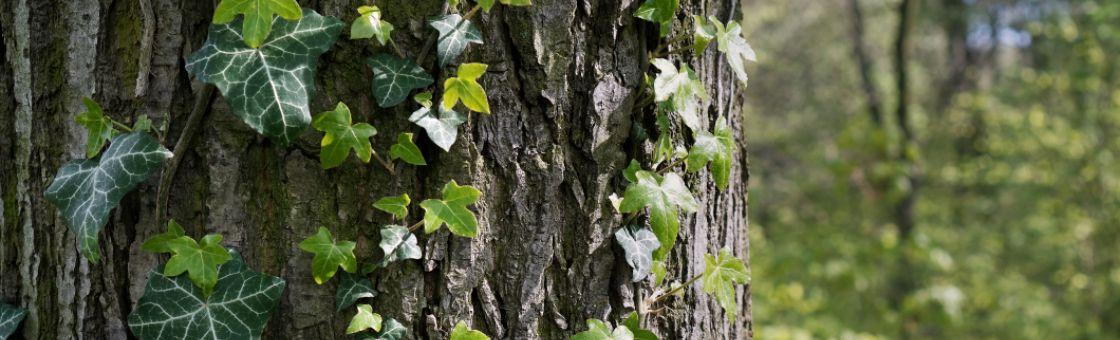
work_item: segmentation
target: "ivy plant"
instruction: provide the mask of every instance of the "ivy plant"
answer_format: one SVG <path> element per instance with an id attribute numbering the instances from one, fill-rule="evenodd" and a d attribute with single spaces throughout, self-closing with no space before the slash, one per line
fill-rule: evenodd
<path id="1" fill-rule="evenodd" d="M 651 273 L 652 260 L 654 251 L 660 247 L 660 243 L 654 233 L 649 229 L 632 226 L 618 229 L 615 233 L 615 240 L 624 250 L 626 260 L 633 270 L 632 279 L 633 282 L 639 282 L 648 277 Z"/>
<path id="2" fill-rule="evenodd" d="M 315 129 L 326 133 L 321 140 L 320 163 L 323 169 L 328 169 L 336 167 L 344 162 L 352 149 L 358 159 L 365 163 L 370 161 L 373 151 L 369 138 L 377 133 L 376 129 L 369 124 L 365 123 L 352 124 L 351 113 L 348 107 L 343 102 L 339 102 L 334 110 L 321 113 L 316 116 L 312 124 Z"/>
<path id="3" fill-rule="evenodd" d="M 422 255 L 420 247 L 418 245 L 417 238 L 406 227 L 395 225 L 390 225 L 382 228 L 380 232 L 381 239 L 379 246 L 385 255 L 379 265 L 383 268 L 392 262 L 413 259 L 420 259 Z"/>
<path id="4" fill-rule="evenodd" d="M 457 103 L 462 102 L 470 111 L 480 112 L 490 114 L 490 109 L 489 104 L 485 90 L 477 81 L 485 72 L 488 66 L 480 63 L 466 63 L 459 66 L 456 77 L 449 77 L 444 83 L 444 92 L 442 100 L 442 106 L 449 109 L 454 108 Z"/>
<path id="5" fill-rule="evenodd" d="M 0 303 L 0 339 L 7 339 L 18 327 L 27 313 L 24 309 L 2 303 Z"/>
<path id="6" fill-rule="evenodd" d="M 385 52 L 367 60 L 367 63 L 372 70 L 374 76 L 373 81 L 373 95 L 380 107 L 385 108 L 394 106 L 404 101 L 412 90 L 425 88 L 434 82 L 433 78 L 419 66 L 410 60 L 396 57 Z"/>
<path id="7" fill-rule="evenodd" d="M 424 129 L 427 135 L 431 141 L 445 151 L 449 151 L 456 140 L 458 135 L 458 126 L 466 122 L 466 117 L 450 108 L 438 104 L 438 114 L 432 111 L 431 94 L 426 92 L 415 96 L 421 107 L 412 113 L 408 120 Z"/>
<path id="8" fill-rule="evenodd" d="M 429 25 L 437 30 L 439 33 L 437 40 L 437 55 L 440 67 L 447 65 L 456 59 L 467 47 L 471 43 L 478 44 L 482 44 L 481 33 L 471 22 L 458 14 L 450 14 L 434 18 L 429 21 Z"/>
<path id="9" fill-rule="evenodd" d="M 104 115 L 102 108 L 98 103 L 87 97 L 83 97 L 83 103 L 88 110 L 75 118 L 78 123 L 87 129 L 86 158 L 94 158 L 100 153 L 106 143 L 119 132 L 114 129 L 112 119 Z"/>
<path id="10" fill-rule="evenodd" d="M 395 144 L 391 146 L 390 152 L 390 156 L 392 160 L 400 159 L 407 163 L 415 165 L 427 165 L 427 164 L 418 146 L 413 141 L 413 134 L 409 133 L 400 133 Z"/>
<path id="11" fill-rule="evenodd" d="M 338 288 L 336 292 L 336 310 L 340 311 L 351 306 L 360 299 L 365 298 L 372 298 L 376 296 L 377 292 L 372 285 L 371 281 L 363 275 L 348 273 L 344 271 L 339 274 L 340 280 Z"/>
<path id="12" fill-rule="evenodd" d="M 667 59 L 653 59 L 652 64 L 660 70 L 654 82 L 655 101 L 661 103 L 679 116 L 685 124 L 693 131 L 702 131 L 700 112 L 703 100 L 707 99 L 707 94 L 703 84 L 698 77 L 686 64 L 682 64 L 679 70 Z"/>
<path id="13" fill-rule="evenodd" d="M 653 172 L 642 170 L 635 174 L 637 181 L 629 185 L 620 204 L 619 210 L 624 213 L 640 211 L 645 208 L 649 208 L 650 214 L 650 225 L 661 246 L 654 253 L 654 259 L 662 260 L 666 258 L 671 247 L 675 244 L 679 228 L 679 210 L 693 212 L 698 208 L 698 204 L 681 177 L 674 173 L 668 173 L 663 176 Z"/>
<path id="14" fill-rule="evenodd" d="M 705 254 L 705 268 L 702 278 L 704 292 L 713 295 L 730 319 L 734 322 L 738 309 L 735 285 L 750 283 L 751 278 L 744 264 L 731 253 L 730 249 L 722 248 L 716 257 L 710 254 Z"/>
<path id="15" fill-rule="evenodd" d="M 659 24 L 659 36 L 664 37 L 669 34 L 676 10 L 679 6 L 679 0 L 646 0 L 635 13 L 635 17 Z"/>
<path id="16" fill-rule="evenodd" d="M 357 306 L 357 313 L 352 318 L 349 325 L 346 330 L 346 334 L 353 334 L 367 330 L 380 331 L 382 324 L 382 317 L 378 314 L 372 312 L 372 307 L 367 304 L 362 304 Z"/>
<path id="17" fill-rule="evenodd" d="M 391 33 L 395 27 L 392 24 L 381 19 L 381 10 L 376 6 L 360 6 L 358 9 L 359 15 L 353 22 L 351 26 L 350 35 L 350 39 L 366 39 L 375 37 L 380 44 L 384 45 L 391 41 Z"/>
<path id="18" fill-rule="evenodd" d="M 378 209 L 386 212 L 392 215 L 397 219 L 404 219 L 408 214 L 408 207 L 411 202 L 410 197 L 406 194 L 402 194 L 398 196 L 388 196 L 380 199 L 373 203 L 373 206 Z"/>
<path id="19" fill-rule="evenodd" d="M 339 266 L 349 273 L 355 273 L 357 269 L 357 261 L 353 252 L 356 245 L 354 241 L 336 241 L 326 227 L 320 227 L 317 233 L 300 242 L 299 248 L 304 251 L 315 254 L 312 260 L 312 273 L 317 284 L 322 284 L 334 276 Z"/>
<path id="20" fill-rule="evenodd" d="M 728 126 L 725 118 L 718 118 L 713 134 L 702 130 L 695 135 L 695 141 L 687 155 L 686 168 L 688 172 L 697 172 L 710 162 L 710 168 L 715 182 L 720 189 L 726 189 L 729 183 L 730 172 L 735 143 L 732 136 L 732 132 Z"/>
<path id="21" fill-rule="evenodd" d="M 443 197 L 439 199 L 426 199 L 420 205 L 425 213 L 423 219 L 424 228 L 426 233 L 432 233 L 438 230 L 445 224 L 453 234 L 465 237 L 475 237 L 478 233 L 476 216 L 466 207 L 477 202 L 481 194 L 479 190 L 470 186 L 460 186 L 453 180 L 445 184 L 442 191 Z"/>
<path id="22" fill-rule="evenodd" d="M 377 334 L 363 333 L 356 339 L 363 340 L 399 340 L 408 338 L 408 332 L 406 328 L 396 320 L 391 318 L 386 318 L 381 326 L 381 330 Z"/>
<path id="23" fill-rule="evenodd" d="M 241 33 L 247 46 L 251 48 L 258 48 L 270 34 L 273 23 L 274 14 L 288 20 L 299 20 L 303 15 L 302 10 L 295 0 L 223 0 L 217 7 L 212 20 L 212 24 L 226 24 L 232 22 L 240 14 L 244 15 Z"/>
<path id="24" fill-rule="evenodd" d="M 453 329 L 449 337 L 449 340 L 489 340 L 490 338 L 485 334 L 480 331 L 470 329 L 464 321 L 459 321 Z"/>
<path id="25" fill-rule="evenodd" d="M 630 340 L 634 339 L 633 333 L 626 327 L 620 326 L 613 329 L 606 323 L 597 319 L 589 319 L 587 322 L 588 330 L 576 334 L 571 337 L 572 340 Z"/>

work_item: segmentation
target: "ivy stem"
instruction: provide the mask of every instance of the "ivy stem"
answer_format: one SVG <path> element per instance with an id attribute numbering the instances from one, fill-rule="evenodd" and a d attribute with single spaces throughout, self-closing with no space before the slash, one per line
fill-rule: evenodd
<path id="1" fill-rule="evenodd" d="M 657 171 L 657 172 L 660 176 L 669 170 L 680 164 L 685 160 L 682 159 L 678 159 L 673 162 L 665 167 Z"/>
<path id="2" fill-rule="evenodd" d="M 455 31 L 459 29 L 461 25 L 471 18 L 481 9 L 481 5 L 476 3 L 463 17 L 462 19 L 455 29 Z"/>
<path id="3" fill-rule="evenodd" d="M 376 151 L 372 151 L 372 156 L 388 171 L 393 175 L 396 175 L 395 169 L 393 165 L 391 163 L 387 162 L 381 157 L 379 155 Z"/>
<path id="4" fill-rule="evenodd" d="M 676 287 L 670 290 L 653 297 L 649 302 L 648 305 L 651 306 L 684 289 L 685 288 L 690 286 L 702 277 L 702 274 L 698 274 L 687 281 L 683 284 Z"/>
<path id="5" fill-rule="evenodd" d="M 165 210 L 169 197 L 170 188 L 178 168 L 193 138 L 197 132 L 211 100 L 215 87 L 208 84 L 203 87 L 195 100 L 192 110 L 182 131 L 179 138 L 176 142 L 172 158 L 168 163 L 161 176 L 157 190 L 156 213 L 156 223 L 161 223 L 164 216 Z"/>
<path id="6" fill-rule="evenodd" d="M 395 42 L 395 40 L 391 38 L 389 40 L 389 44 L 398 56 L 402 59 L 406 59 L 405 55 Z"/>
<path id="7" fill-rule="evenodd" d="M 663 56 L 667 54 L 671 54 L 672 53 L 660 54 L 671 45 L 676 43 L 681 42 L 689 38 L 688 34 L 682 34 L 684 35 L 679 35 L 658 46 L 653 55 L 659 55 Z"/>
<path id="8" fill-rule="evenodd" d="M 108 119 L 113 123 L 113 125 L 119 128 L 128 132 L 133 132 L 132 128 L 111 118 Z"/>
<path id="9" fill-rule="evenodd" d="M 415 230 L 419 229 L 419 227 L 423 225 L 423 219 L 420 220 L 410 226 L 408 230 L 409 230 L 410 233 L 415 231 Z"/>

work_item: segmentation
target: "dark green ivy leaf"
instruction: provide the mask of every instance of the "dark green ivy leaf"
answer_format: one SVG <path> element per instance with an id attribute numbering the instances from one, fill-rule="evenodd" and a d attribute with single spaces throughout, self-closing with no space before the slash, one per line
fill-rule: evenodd
<path id="1" fill-rule="evenodd" d="M 710 161 L 712 174 L 715 182 L 720 189 L 726 189 L 729 181 L 732 155 L 734 151 L 734 141 L 725 119 L 721 117 L 717 122 L 714 134 L 703 131 L 698 132 L 695 137 L 695 141 L 689 152 L 686 161 L 687 172 L 695 172 L 700 170 Z"/>
<path id="2" fill-rule="evenodd" d="M 660 244 L 655 234 L 649 229 L 632 226 L 620 228 L 615 234 L 615 240 L 624 250 L 627 263 L 631 266 L 633 273 L 632 281 L 637 282 L 642 281 L 651 274 L 652 255 L 655 250 L 659 248 Z"/>
<path id="3" fill-rule="evenodd" d="M 367 64 L 371 67 L 374 76 L 373 83 L 373 94 L 379 106 L 385 108 L 394 106 L 406 99 L 410 91 L 430 86 L 434 81 L 430 75 L 410 60 L 398 58 L 389 54 L 381 53 L 367 60 Z"/>
<path id="4" fill-rule="evenodd" d="M 679 5 L 679 0 L 646 0 L 635 13 L 635 16 L 644 20 L 659 24 L 659 34 L 662 38 L 668 35 L 676 11 Z"/>
<path id="5" fill-rule="evenodd" d="M 321 141 L 320 163 L 323 169 L 333 168 L 343 163 L 351 149 L 362 162 L 369 163 L 373 152 L 369 138 L 375 135 L 377 131 L 374 127 L 366 123 L 352 124 L 351 113 L 348 107 L 340 101 L 334 110 L 321 113 L 316 116 L 312 124 L 315 129 L 326 133 Z"/>
<path id="6" fill-rule="evenodd" d="M 450 63 L 463 52 L 470 43 L 482 44 L 481 34 L 477 28 L 468 20 L 464 20 L 459 14 L 450 14 L 440 17 L 435 17 L 429 20 L 429 25 L 436 29 L 439 33 L 437 41 L 437 52 L 439 63 L 441 67 Z"/>
<path id="7" fill-rule="evenodd" d="M 446 184 L 442 191 L 443 199 L 428 199 L 420 203 L 425 212 L 424 221 L 425 233 L 431 233 L 436 231 L 445 223 L 453 234 L 465 237 L 475 237 L 477 233 L 477 217 L 466 207 L 477 202 L 481 194 L 479 190 L 470 186 L 460 186 L 453 180 Z"/>
<path id="8" fill-rule="evenodd" d="M 698 204 L 681 178 L 676 174 L 671 172 L 662 177 L 655 173 L 643 170 L 636 173 L 637 182 L 629 185 L 620 204 L 620 211 L 624 213 L 639 211 L 647 207 L 650 211 L 650 224 L 661 245 L 654 254 L 654 259 L 661 260 L 665 259 L 676 240 L 679 229 L 678 210 L 693 212 L 698 208 Z"/>
<path id="9" fill-rule="evenodd" d="M 392 262 L 410 259 L 420 259 L 422 255 L 421 250 L 417 243 L 417 238 L 405 227 L 397 225 L 390 225 L 382 228 L 380 232 L 381 238 L 379 245 L 385 255 L 380 264 L 383 268 Z"/>
<path id="10" fill-rule="evenodd" d="M 105 116 L 102 109 L 98 103 L 87 97 L 83 97 L 83 103 L 87 107 L 87 111 L 77 116 L 76 121 L 87 129 L 87 133 L 86 158 L 92 158 L 98 155 L 104 146 L 117 132 L 113 127 L 112 121 L 109 117 Z"/>
<path id="11" fill-rule="evenodd" d="M 346 272 L 353 273 L 357 271 L 357 265 L 356 258 L 353 252 L 356 245 L 354 241 L 348 241 L 336 242 L 328 229 L 324 227 L 320 227 L 317 233 L 300 242 L 299 249 L 315 254 L 312 263 L 312 270 L 313 276 L 317 284 L 321 284 L 333 277 L 339 267 L 342 267 Z"/>
<path id="12" fill-rule="evenodd" d="M 368 277 L 358 274 L 347 273 L 345 271 L 339 274 L 340 280 L 339 285 L 336 291 L 336 311 L 340 311 L 352 305 L 358 300 L 364 298 L 371 298 L 375 297 L 377 293 Z"/>
<path id="13" fill-rule="evenodd" d="M 408 207 L 410 203 L 410 198 L 406 193 L 399 196 L 390 196 L 384 197 L 373 203 L 373 206 L 378 209 L 389 213 L 395 216 L 396 218 L 401 219 L 405 218 L 408 214 Z"/>
<path id="14" fill-rule="evenodd" d="M 409 133 L 400 133 L 395 144 L 391 146 L 390 153 L 391 159 L 401 159 L 410 164 L 415 165 L 425 165 L 427 164 L 422 154 L 419 149 L 412 140 L 413 134 Z"/>
<path id="15" fill-rule="evenodd" d="M 361 339 L 384 340 L 400 340 L 408 338 L 408 333 L 406 328 L 396 320 L 388 317 L 382 324 L 382 330 L 375 336 L 369 336 L 359 338 Z"/>
<path id="16" fill-rule="evenodd" d="M 6 339 L 16 330 L 26 314 L 25 310 L 11 305 L 0 303 L 0 339 Z"/>

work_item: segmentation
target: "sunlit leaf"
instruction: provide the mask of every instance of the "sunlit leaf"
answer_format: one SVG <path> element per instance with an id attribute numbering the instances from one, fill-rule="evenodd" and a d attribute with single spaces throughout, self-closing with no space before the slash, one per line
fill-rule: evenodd
<path id="1" fill-rule="evenodd" d="M 381 10 L 376 6 L 361 6 L 357 9 L 360 15 L 351 24 L 350 39 L 367 39 L 372 37 L 376 37 L 377 41 L 383 45 L 387 44 L 391 38 L 391 33 L 395 27 L 391 24 L 381 19 Z"/>
<path id="2" fill-rule="evenodd" d="M 742 86 L 747 86 L 748 78 L 744 64 L 747 62 L 755 62 L 757 59 L 755 52 L 742 36 L 741 28 L 737 22 L 729 22 L 725 28 L 716 21 L 715 25 L 718 31 L 717 36 L 719 50 L 725 54 L 726 59 Z"/>
<path id="3" fill-rule="evenodd" d="M 408 214 L 408 207 L 411 201 L 407 194 L 403 194 L 399 196 L 390 196 L 384 197 L 373 203 L 373 206 L 378 209 L 389 213 L 395 216 L 396 218 L 401 219 L 405 218 Z"/>
<path id="4" fill-rule="evenodd" d="M 622 325 L 631 331 L 635 340 L 659 340 L 656 334 L 649 330 L 641 327 L 638 312 L 631 312 L 623 319 Z"/>
<path id="5" fill-rule="evenodd" d="M 78 123 L 87 129 L 86 157 L 91 158 L 96 157 L 107 142 L 117 133 L 110 118 L 104 115 L 103 111 L 99 104 L 87 97 L 83 97 L 83 103 L 87 107 L 87 111 L 79 115 L 75 118 Z"/>
<path id="6" fill-rule="evenodd" d="M 334 110 L 321 113 L 316 116 L 312 124 L 315 129 L 326 133 L 321 141 L 320 164 L 325 169 L 333 168 L 343 163 L 352 149 L 360 161 L 368 163 L 372 155 L 372 148 L 369 138 L 375 135 L 377 131 L 374 127 L 366 123 L 352 124 L 351 113 L 348 107 L 340 101 Z"/>
<path id="7" fill-rule="evenodd" d="M 670 32 L 670 28 L 675 16 L 675 13 L 679 5 L 679 0 L 646 0 L 633 15 L 641 19 L 659 24 L 659 35 L 664 38 Z"/>
<path id="8" fill-rule="evenodd" d="M 381 240 L 379 245 L 385 255 L 379 265 L 384 267 L 393 262 L 411 259 L 420 259 L 422 255 L 415 236 L 405 227 L 397 225 L 390 225 L 382 228 L 380 232 Z"/>
<path id="9" fill-rule="evenodd" d="M 695 141 L 688 154 L 686 161 L 687 172 L 695 172 L 700 170 L 710 161 L 713 178 L 719 188 L 724 190 L 728 186 L 733 153 L 735 148 L 733 137 L 725 119 L 721 117 L 717 122 L 714 134 L 703 131 L 698 132 L 695 136 Z"/>
<path id="10" fill-rule="evenodd" d="M 420 203 L 425 212 L 424 221 L 425 233 L 431 233 L 436 231 L 445 224 L 453 234 L 465 237 L 473 237 L 477 235 L 477 220 L 475 215 L 466 207 L 477 202 L 481 194 L 479 190 L 470 186 L 460 186 L 453 180 L 444 185 L 442 199 L 428 199 Z"/>
<path id="11" fill-rule="evenodd" d="M 643 280 L 650 275 L 652 260 L 652 254 L 660 245 L 655 234 L 650 229 L 633 227 L 624 227 L 615 232 L 615 240 L 624 250 L 627 263 L 631 266 L 633 272 L 632 277 L 632 282 L 638 282 Z"/>
<path id="12" fill-rule="evenodd" d="M 458 134 L 457 130 L 458 126 L 465 122 L 466 118 L 461 114 L 453 110 L 444 108 L 442 105 L 438 105 L 440 114 L 437 116 L 430 107 L 423 106 L 414 112 L 409 118 L 410 121 L 424 129 L 430 140 L 442 149 L 448 152 L 457 138 Z"/>
<path id="13" fill-rule="evenodd" d="M 699 111 L 702 107 L 702 102 L 708 98 L 704 85 L 699 78 L 686 64 L 682 64 L 679 71 L 670 61 L 658 58 L 650 62 L 660 71 L 654 82 L 655 101 L 668 105 L 668 108 L 678 115 L 689 128 L 694 131 L 702 131 L 702 125 Z"/>
<path id="14" fill-rule="evenodd" d="M 166 243 L 173 254 L 165 265 L 163 275 L 170 277 L 178 276 L 187 271 L 190 280 L 202 290 L 203 296 L 208 296 L 213 290 L 218 281 L 218 267 L 232 259 L 229 251 L 220 244 L 222 239 L 221 235 L 211 234 L 204 236 L 199 243 L 187 236 L 182 236 Z"/>
<path id="15" fill-rule="evenodd" d="M 369 329 L 380 332 L 382 324 L 382 317 L 378 314 L 372 312 L 372 307 L 367 304 L 359 304 L 357 307 L 357 313 L 352 318 L 346 330 L 346 334 L 351 334 L 363 331 Z"/>
<path id="16" fill-rule="evenodd" d="M 570 339 L 573 340 L 630 340 L 634 339 L 633 333 L 626 327 L 622 326 L 616 328 L 612 331 L 610 326 L 602 321 L 595 319 L 587 319 L 588 330 L 573 335 Z"/>
<path id="17" fill-rule="evenodd" d="M 353 252 L 356 244 L 352 241 L 348 241 L 336 242 L 328 229 L 324 227 L 320 227 L 317 233 L 300 242 L 299 249 L 315 254 L 312 263 L 312 270 L 313 276 L 317 284 L 322 284 L 333 277 L 339 267 L 342 267 L 346 272 L 353 273 L 357 272 L 357 265 L 356 258 Z"/>
<path id="18" fill-rule="evenodd" d="M 468 327 L 464 321 L 459 321 L 456 325 L 452 331 L 450 335 L 449 340 L 489 340 L 490 338 L 485 334 L 480 331 L 476 330 L 472 330 Z"/>
<path id="19" fill-rule="evenodd" d="M 168 230 L 164 233 L 152 237 L 145 241 L 141 246 L 141 250 L 158 253 L 168 253 L 173 252 L 170 243 L 185 235 L 185 232 L 181 226 L 172 218 L 168 223 Z"/>
<path id="20" fill-rule="evenodd" d="M 457 73 L 457 77 L 449 77 L 444 83 L 444 92 L 442 100 L 443 107 L 453 109 L 457 103 L 461 101 L 466 107 L 472 111 L 486 113 L 490 113 L 490 109 L 486 93 L 484 89 L 476 80 L 486 72 L 487 64 L 475 63 L 466 63 L 460 65 Z"/>
<path id="21" fill-rule="evenodd" d="M 693 45 L 692 45 L 694 56 L 699 56 L 705 51 L 712 39 L 715 39 L 718 31 L 714 23 L 719 23 L 713 16 L 711 22 L 707 21 L 704 17 L 697 15 L 693 15 L 694 30 L 693 39 Z"/>
<path id="22" fill-rule="evenodd" d="M 742 261 L 735 257 L 728 248 L 724 248 L 719 251 L 718 257 L 710 254 L 705 254 L 705 269 L 702 277 L 703 291 L 714 296 L 716 300 L 724 310 L 730 320 L 734 321 L 738 311 L 738 306 L 735 288 L 735 284 L 747 284 L 751 282 L 751 277 Z"/>
<path id="23" fill-rule="evenodd" d="M 450 63 L 462 53 L 470 43 L 482 44 L 481 34 L 477 28 L 468 20 L 464 20 L 459 14 L 449 14 L 444 16 L 434 18 L 429 21 L 429 25 L 436 29 L 439 33 L 437 41 L 437 54 L 439 61 L 441 67 Z"/>
<path id="24" fill-rule="evenodd" d="M 665 259 L 669 251 L 676 242 L 679 226 L 678 214 L 680 209 L 691 213 L 698 208 L 698 204 L 681 178 L 675 173 L 666 173 L 663 178 L 655 173 L 643 170 L 636 173 L 637 182 L 630 184 L 624 194 L 624 198 L 620 204 L 620 211 L 624 213 L 639 211 L 648 207 L 650 212 L 650 224 L 661 245 L 654 254 L 654 259 L 661 260 Z"/>
<path id="25" fill-rule="evenodd" d="M 302 10 L 296 0 L 222 0 L 215 9 L 212 24 L 228 24 L 239 14 L 244 14 L 242 29 L 240 34 L 244 37 L 244 43 L 252 48 L 258 48 L 270 34 L 271 29 L 274 22 L 274 15 L 278 15 L 285 19 L 295 21 L 302 17 Z"/>

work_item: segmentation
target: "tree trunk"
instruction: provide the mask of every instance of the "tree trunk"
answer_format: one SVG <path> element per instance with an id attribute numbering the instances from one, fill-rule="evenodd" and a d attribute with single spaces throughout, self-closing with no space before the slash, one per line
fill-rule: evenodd
<path id="1" fill-rule="evenodd" d="M 500 6 L 476 19 L 486 44 L 471 46 L 459 60 L 491 64 L 483 79 L 494 114 L 472 116 L 449 153 L 419 138 L 428 166 L 399 166 L 395 177 L 377 165 L 350 160 L 336 169 L 322 170 L 315 155 L 302 145 L 316 145 L 321 134 L 308 131 L 295 147 L 276 146 L 243 124 L 216 93 L 189 149 L 172 182 L 166 216 L 178 220 L 193 237 L 220 232 L 255 270 L 284 278 L 288 286 L 265 331 L 265 338 L 341 339 L 352 311 L 334 312 L 334 281 L 316 286 L 310 272 L 311 255 L 298 250 L 297 243 L 321 226 L 358 242 L 359 260 L 374 257 L 379 228 L 388 218 L 370 206 L 376 198 L 408 192 L 415 199 L 437 196 L 442 185 L 451 179 L 480 188 L 484 196 L 474 208 L 480 219 L 479 238 L 451 237 L 445 232 L 419 236 L 425 259 L 392 266 L 376 275 L 375 311 L 400 321 L 418 338 L 442 338 L 461 319 L 495 338 L 564 338 L 584 329 L 586 318 L 617 319 L 635 308 L 635 300 L 650 293 L 647 284 L 630 284 L 630 271 L 611 235 L 622 221 L 606 198 L 625 189 L 620 175 L 630 158 L 649 159 L 650 143 L 637 136 L 635 125 L 654 132 L 652 114 L 633 109 L 642 84 L 647 52 L 656 46 L 656 26 L 632 17 L 639 1 L 591 0 L 540 0 L 525 9 Z M 63 162 L 82 157 L 85 133 L 72 119 L 84 110 L 80 97 L 94 97 L 116 120 L 130 122 L 143 113 L 171 127 L 161 141 L 170 148 L 179 139 L 201 85 L 186 74 L 183 60 L 204 42 L 214 4 L 196 0 L 7 0 L 0 3 L 0 56 L 0 189 L 0 298 L 30 311 L 16 338 L 130 338 L 125 319 L 142 293 L 148 272 L 163 259 L 138 247 L 146 238 L 164 231 L 166 221 L 155 221 L 158 175 L 125 197 L 101 233 L 102 262 L 91 264 L 78 254 L 75 235 L 42 194 Z M 727 116 L 739 143 L 729 191 L 718 191 L 705 171 L 688 177 L 702 209 L 682 218 L 681 240 L 670 257 L 670 277 L 683 280 L 703 271 L 703 255 L 728 245 L 740 258 L 747 259 L 746 168 L 741 116 L 742 93 L 723 59 L 712 51 L 693 61 L 712 95 L 708 123 Z M 378 109 L 371 99 L 371 74 L 364 60 L 383 48 L 368 40 L 348 40 L 344 32 L 335 46 L 320 58 L 311 112 L 326 111 L 342 100 L 353 109 L 357 121 L 370 121 L 381 133 L 374 137 L 374 148 L 385 154 L 399 131 L 423 132 L 406 120 L 414 105 L 406 103 L 391 109 Z M 750 288 L 740 290 L 740 318 L 732 323 L 697 284 L 650 324 L 666 339 L 751 338 Z M 442 0 L 377 1 L 396 30 L 393 35 L 406 54 L 415 57 L 432 31 L 424 19 L 442 12 Z M 738 0 L 699 0 L 682 4 L 679 19 L 689 13 L 739 18 Z M 299 1 L 322 14 L 341 18 L 348 24 L 366 0 Z M 677 22 L 674 35 L 689 33 L 691 22 Z"/>

